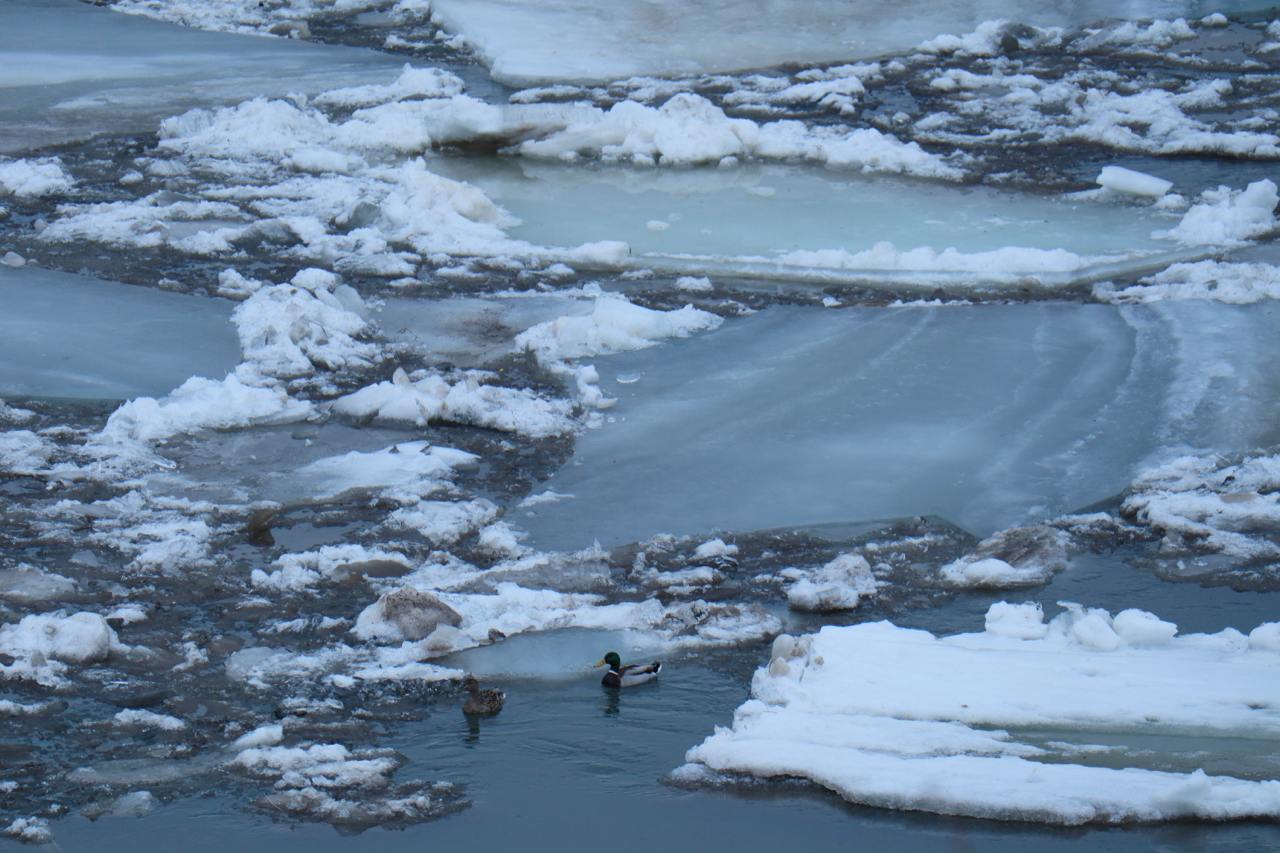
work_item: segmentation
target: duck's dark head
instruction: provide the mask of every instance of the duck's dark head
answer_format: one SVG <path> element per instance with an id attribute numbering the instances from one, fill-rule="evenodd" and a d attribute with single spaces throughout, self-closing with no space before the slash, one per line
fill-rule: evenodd
<path id="1" fill-rule="evenodd" d="M 477 680 L 474 676 L 467 676 L 464 680 L 462 686 L 464 690 L 469 693 L 473 693 L 477 692 L 479 688 L 479 684 Z"/>
<path id="2" fill-rule="evenodd" d="M 607 665 L 611 671 L 618 671 L 621 666 L 621 657 L 615 652 L 611 651 L 605 655 L 602 659 L 595 664 L 596 667 Z"/>

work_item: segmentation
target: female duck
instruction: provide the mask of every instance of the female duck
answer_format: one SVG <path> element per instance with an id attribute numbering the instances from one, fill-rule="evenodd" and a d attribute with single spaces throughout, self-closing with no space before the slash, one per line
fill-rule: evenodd
<path id="1" fill-rule="evenodd" d="M 463 684 L 463 689 L 468 693 L 468 697 L 464 702 L 462 708 L 464 714 L 471 716 L 491 716 L 502 710 L 505 699 L 505 693 L 497 689 L 480 689 L 478 682 L 474 677 L 468 675 Z"/>
<path id="2" fill-rule="evenodd" d="M 605 674 L 602 680 L 602 684 L 607 687 L 627 687 L 645 683 L 654 679 L 658 676 L 662 666 L 661 662 L 657 661 L 645 664 L 633 664 L 622 667 L 620 656 L 615 652 L 611 651 L 593 666 L 597 667 L 606 665 L 610 668 Z"/>

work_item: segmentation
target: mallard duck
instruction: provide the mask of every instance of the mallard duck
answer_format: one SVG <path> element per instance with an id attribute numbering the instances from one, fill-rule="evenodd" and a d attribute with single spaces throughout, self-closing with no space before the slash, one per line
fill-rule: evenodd
<path id="1" fill-rule="evenodd" d="M 609 669 L 605 674 L 602 680 L 602 684 L 607 687 L 624 687 L 637 685 L 656 679 L 663 665 L 658 661 L 645 664 L 633 664 L 622 667 L 620 656 L 615 652 L 611 651 L 593 666 L 597 667 L 608 665 Z"/>
<path id="2" fill-rule="evenodd" d="M 505 700 L 505 692 L 498 689 L 489 689 L 481 690 L 478 682 L 473 676 L 468 676 L 463 683 L 463 689 L 469 694 L 462 707 L 464 714 L 475 716 L 487 716 L 496 714 L 502 710 Z"/>

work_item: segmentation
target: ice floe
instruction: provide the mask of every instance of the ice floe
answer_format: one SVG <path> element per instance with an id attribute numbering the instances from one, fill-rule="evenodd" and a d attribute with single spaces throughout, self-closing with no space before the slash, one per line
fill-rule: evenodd
<path id="1" fill-rule="evenodd" d="M 778 307 L 726 322 L 719 329 L 658 348 L 595 358 L 600 390 L 616 399 L 626 418 L 579 436 L 574 462 L 559 470 L 545 486 L 576 499 L 514 512 L 512 520 L 529 530 L 533 546 L 574 548 L 644 540 L 658 532 L 685 535 L 715 530 L 750 531 L 800 524 L 937 514 L 981 536 L 1070 512 L 1124 491 L 1142 468 L 1191 446 L 1239 453 L 1269 441 L 1274 429 L 1274 381 L 1254 341 L 1272 339 L 1273 313 L 1187 300 L 1117 308 L 1096 305 L 950 306 L 826 310 Z M 629 384 L 616 381 L 637 374 L 645 380 Z"/>
<path id="2" fill-rule="evenodd" d="M 1276 666 L 1270 626 L 1259 627 L 1250 637 L 1230 629 L 1211 635 L 1174 636 L 1177 627 L 1143 611 L 1128 610 L 1116 615 L 1072 605 L 1046 624 L 1038 605 L 993 605 L 984 632 L 943 637 L 882 622 L 824 629 L 812 636 L 775 641 L 773 661 L 754 675 L 751 698 L 736 711 L 732 728 L 721 728 L 689 752 L 678 779 L 714 781 L 709 772 L 807 778 L 854 803 L 977 817 L 1068 824 L 1199 819 L 1274 818 L 1280 810 L 1277 782 L 1177 770 L 1136 750 L 1097 765 L 1085 753 L 1030 741 L 1018 730 L 1152 734 L 1188 739 L 1196 749 L 1213 750 L 1215 737 L 1243 736 L 1270 739 L 1280 735 L 1275 681 L 1266 675 Z"/>

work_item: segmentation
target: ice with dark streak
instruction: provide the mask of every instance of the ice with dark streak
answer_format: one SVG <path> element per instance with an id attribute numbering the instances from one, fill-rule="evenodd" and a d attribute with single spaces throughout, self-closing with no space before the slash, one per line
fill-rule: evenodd
<path id="1" fill-rule="evenodd" d="M 810 523 L 938 514 L 978 534 L 1078 509 L 1121 492 L 1145 464 L 1189 448 L 1224 451 L 1248 449 L 1276 441 L 1280 396 L 1272 348 L 1257 343 L 1280 340 L 1280 309 L 1183 302 L 1127 308 L 1059 303 L 832 310 L 775 307 L 689 340 L 596 360 L 605 393 L 618 398 L 613 422 L 581 436 L 573 459 L 545 487 L 575 498 L 524 510 L 514 516 L 539 548 L 569 548 L 641 540 L 659 533 L 755 530 Z"/>

